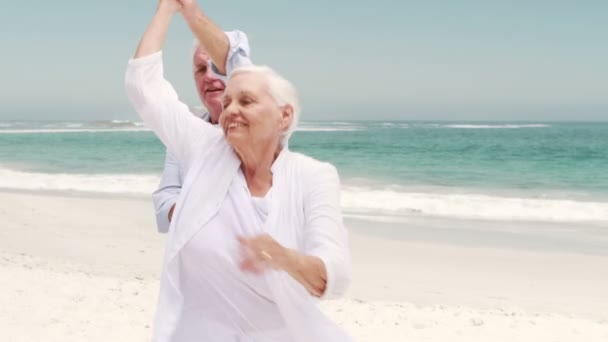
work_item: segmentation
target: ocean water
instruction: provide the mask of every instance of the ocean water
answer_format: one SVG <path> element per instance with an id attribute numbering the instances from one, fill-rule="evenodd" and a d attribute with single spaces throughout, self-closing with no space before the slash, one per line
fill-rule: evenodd
<path id="1" fill-rule="evenodd" d="M 584 123 L 390 122 L 351 121 L 345 122 L 303 122 L 290 141 L 290 149 L 333 163 L 339 170 L 342 182 L 342 205 L 347 215 L 380 215 L 386 218 L 439 217 L 503 221 L 590 223 L 601 226 L 608 225 L 608 123 Z M 21 190 L 70 191 L 148 196 L 156 187 L 163 164 L 165 150 L 157 138 L 139 122 L 121 121 L 101 121 L 97 122 L 0 122 L 0 188 Z"/>

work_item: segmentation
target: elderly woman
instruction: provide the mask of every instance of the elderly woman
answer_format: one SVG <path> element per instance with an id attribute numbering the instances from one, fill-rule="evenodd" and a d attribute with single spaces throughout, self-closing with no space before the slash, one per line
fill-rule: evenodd
<path id="1" fill-rule="evenodd" d="M 128 65 L 125 81 L 129 98 L 136 111 L 186 169 L 183 191 L 177 203 L 167 243 L 154 331 L 154 341 L 350 341 L 349 337 L 323 315 L 317 307 L 315 297 L 334 297 L 343 294 L 350 281 L 350 260 L 346 232 L 342 223 L 339 200 L 339 178 L 333 166 L 288 150 L 287 143 L 298 122 L 299 106 L 295 90 L 289 82 L 267 67 L 249 66 L 231 70 L 225 60 L 218 69 L 228 69 L 229 76 L 223 99 L 223 109 L 217 127 L 193 117 L 163 76 L 162 47 L 171 17 L 181 10 L 195 33 L 201 38 L 200 29 L 210 29 L 212 34 L 202 38 L 202 42 L 215 59 L 223 40 L 214 40 L 220 30 L 211 24 L 192 1 L 161 0 L 153 19 Z M 228 51 L 224 57 L 230 60 L 234 58 L 235 51 Z"/>

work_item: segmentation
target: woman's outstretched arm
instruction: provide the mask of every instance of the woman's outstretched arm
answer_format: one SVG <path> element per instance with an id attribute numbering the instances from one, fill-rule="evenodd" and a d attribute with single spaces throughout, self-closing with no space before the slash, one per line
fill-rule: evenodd
<path id="1" fill-rule="evenodd" d="M 142 119 L 147 127 L 153 130 L 166 147 L 168 151 L 176 157 L 178 161 L 188 168 L 192 152 L 211 146 L 211 140 L 223 136 L 222 132 L 192 115 L 188 107 L 180 101 L 177 94 L 171 85 L 164 77 L 162 57 L 162 49 L 171 19 L 181 9 L 181 5 L 175 0 L 160 0 L 155 14 L 139 42 L 134 58 L 129 61 L 125 78 L 126 91 L 131 104 Z"/>
<path id="2" fill-rule="evenodd" d="M 158 4 L 157 10 L 151 22 L 142 37 L 137 48 L 134 58 L 139 58 L 147 56 L 162 50 L 162 49 L 171 20 L 175 14 L 181 10 L 181 4 L 175 0 L 160 0 Z"/>

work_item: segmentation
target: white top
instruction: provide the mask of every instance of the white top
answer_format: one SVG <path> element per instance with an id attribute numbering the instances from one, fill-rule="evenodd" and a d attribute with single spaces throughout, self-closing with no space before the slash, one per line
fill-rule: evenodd
<path id="1" fill-rule="evenodd" d="M 147 126 L 151 128 L 186 170 L 182 191 L 177 203 L 169 231 L 160 288 L 158 307 L 154 327 L 154 341 L 188 342 L 204 340 L 205 333 L 220 332 L 212 341 L 233 340 L 280 341 L 352 341 L 349 337 L 323 314 L 316 306 L 317 302 L 304 287 L 284 271 L 269 270 L 257 277 L 228 266 L 237 259 L 235 228 L 252 233 L 264 231 L 284 246 L 322 259 L 327 272 L 327 283 L 323 298 L 336 297 L 344 293 L 350 282 L 351 267 L 347 233 L 343 225 L 339 199 L 340 185 L 337 171 L 332 165 L 283 149 L 272 166 L 273 183 L 265 223 L 252 206 L 242 207 L 246 197 L 239 185 L 240 159 L 226 141 L 222 130 L 191 115 L 186 105 L 180 102 L 173 88 L 163 77 L 162 52 L 129 61 L 126 76 L 127 93 L 132 104 Z M 227 303 L 233 306 L 229 309 L 223 306 Z M 204 313 L 202 318 L 197 317 L 200 311 Z M 236 316 L 226 317 L 238 312 Z"/>
<path id="2" fill-rule="evenodd" d="M 239 268 L 239 245 L 234 236 L 252 236 L 267 233 L 265 225 L 268 213 L 271 193 L 262 198 L 251 196 L 241 170 L 230 187 L 227 195 L 216 216 L 185 245 L 181 252 L 180 265 L 183 272 L 182 281 L 185 305 L 180 323 L 176 331 L 176 336 L 195 336 L 201 340 L 216 341 L 224 339 L 248 337 L 263 332 L 285 330 L 286 326 L 276 304 L 273 300 L 271 290 L 263 277 L 251 274 L 244 274 Z M 214 329 L 209 331 L 206 322 L 213 322 Z M 284 331 L 284 341 L 289 339 L 288 333 Z"/>

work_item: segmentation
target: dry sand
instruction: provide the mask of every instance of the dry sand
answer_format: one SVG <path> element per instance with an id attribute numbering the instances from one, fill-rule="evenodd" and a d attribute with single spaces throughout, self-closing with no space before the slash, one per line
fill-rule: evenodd
<path id="1" fill-rule="evenodd" d="M 608 342 L 608 256 L 589 254 L 477 247 L 394 239 L 359 232 L 351 234 L 354 269 L 353 285 L 345 299 L 322 303 L 323 310 L 359 341 L 599 341 Z M 149 341 L 156 299 L 164 236 L 155 233 L 151 201 L 131 198 L 0 192 L 0 341 Z M 361 225 L 353 221 L 348 225 Z"/>

